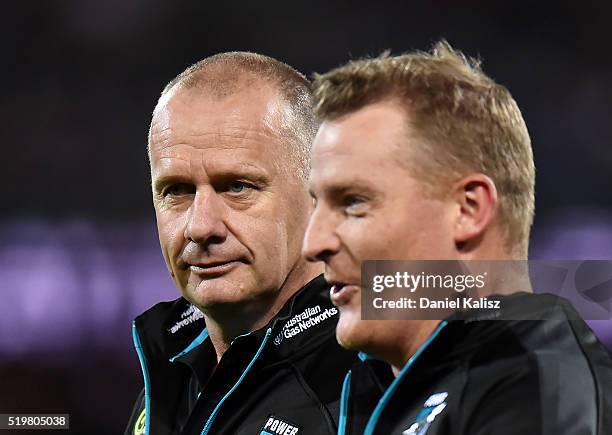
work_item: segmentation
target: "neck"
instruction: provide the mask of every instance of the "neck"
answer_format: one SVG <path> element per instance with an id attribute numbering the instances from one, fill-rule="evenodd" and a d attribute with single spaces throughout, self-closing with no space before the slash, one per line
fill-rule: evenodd
<path id="1" fill-rule="evenodd" d="M 490 260 L 505 260 L 509 262 L 504 269 L 505 275 L 498 273 L 503 279 L 493 281 L 480 296 L 492 294 L 510 294 L 516 292 L 516 288 L 526 291 L 531 291 L 528 272 L 526 268 L 526 262 L 512 262 L 512 260 L 526 259 L 526 255 L 522 256 L 518 253 L 509 251 L 501 237 L 489 237 L 478 241 L 473 247 L 471 243 L 463 247 L 458 253 L 456 260 L 480 260 L 486 262 Z M 401 370 L 409 360 L 425 343 L 441 322 L 440 320 L 406 320 L 407 324 L 397 326 L 399 330 L 412 332 L 408 334 L 402 333 L 399 343 L 396 337 L 387 349 L 381 349 L 378 353 L 382 359 L 391 365 L 393 373 L 397 377 Z"/>
<path id="2" fill-rule="evenodd" d="M 210 338 L 219 361 L 236 337 L 262 328 L 269 323 L 291 297 L 307 283 L 322 273 L 322 266 L 318 264 L 308 263 L 304 260 L 300 259 L 291 270 L 282 286 L 277 291 L 268 293 L 254 300 L 220 306 L 205 311 L 204 315 Z"/>
<path id="3" fill-rule="evenodd" d="M 390 348 L 384 359 L 391 365 L 393 374 L 397 377 L 401 370 L 409 360 L 424 344 L 434 331 L 441 321 L 437 320 L 407 320 L 411 324 L 406 326 L 414 331 L 409 337 L 405 337 L 399 346 L 394 346 Z"/>
<path id="4" fill-rule="evenodd" d="M 466 252 L 461 252 L 457 260 L 471 262 L 472 273 L 487 274 L 486 286 L 469 296 L 482 297 L 496 295 L 507 295 L 521 291 L 526 292 L 532 292 L 527 257 L 526 253 L 522 252 L 519 246 L 512 248 L 505 245 L 505 240 L 501 238 L 490 238 L 486 243 L 482 242 L 478 249 Z"/>

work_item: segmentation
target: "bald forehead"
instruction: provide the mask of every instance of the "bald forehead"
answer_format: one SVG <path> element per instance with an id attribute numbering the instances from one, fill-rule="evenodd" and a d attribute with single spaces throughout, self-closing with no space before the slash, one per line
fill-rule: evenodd
<path id="1" fill-rule="evenodd" d="M 201 93 L 211 98 L 218 99 L 222 99 L 250 88 L 259 88 L 277 91 L 278 97 L 282 97 L 279 87 L 274 81 L 269 78 L 247 71 L 221 66 L 223 65 L 215 65 L 208 68 L 192 72 L 169 88 L 166 89 L 162 95 L 176 90 Z"/>
<path id="2" fill-rule="evenodd" d="M 169 103 L 178 99 L 190 99 L 194 101 L 198 100 L 209 103 L 215 103 L 230 99 L 234 102 L 243 100 L 245 104 L 256 94 L 259 96 L 275 100 L 278 104 L 286 102 L 280 90 L 267 80 L 249 73 L 242 73 L 236 74 L 233 78 L 229 77 L 214 77 L 203 75 L 199 71 L 193 74 L 200 76 L 196 79 L 183 81 L 165 89 L 161 95 L 156 106 L 155 110 Z"/>
<path id="3" fill-rule="evenodd" d="M 152 161 L 171 154 L 184 146 L 202 149 L 233 149 L 245 151 L 247 148 L 258 149 L 261 154 L 267 156 L 274 165 L 279 165 L 276 170 L 290 173 L 298 170 L 294 156 L 295 148 L 288 139 L 284 127 L 286 102 L 279 98 L 274 90 L 253 88 L 245 88 L 239 92 L 227 96 L 221 99 L 198 91 L 182 89 L 175 89 L 163 96 L 155 110 L 150 130 L 149 145 L 149 156 Z"/>
<path id="4" fill-rule="evenodd" d="M 195 88 L 186 89 L 177 87 L 161 97 L 154 111 L 150 133 L 155 134 L 166 129 L 179 128 L 185 131 L 196 130 L 198 126 L 205 124 L 211 127 L 226 128 L 230 125 L 239 125 L 245 129 L 264 129 L 278 137 L 282 137 L 283 118 L 287 104 L 276 91 L 266 86 L 260 87 L 244 87 L 237 91 L 224 96 L 214 95 Z"/>
<path id="5" fill-rule="evenodd" d="M 302 178 L 306 178 L 309 156 L 309 148 L 317 128 L 317 124 L 312 111 L 310 90 L 307 79 L 287 65 L 263 56 L 246 53 L 230 53 L 208 58 L 190 67 L 170 82 L 163 91 L 154 112 L 151 127 L 149 131 L 149 151 L 154 140 L 153 136 L 161 118 L 171 116 L 175 111 L 171 104 L 180 96 L 181 100 L 194 99 L 200 102 L 204 102 L 221 110 L 236 115 L 253 109 L 259 95 L 266 94 L 268 98 L 265 109 L 261 112 L 266 128 L 270 129 L 287 144 L 289 152 L 296 165 L 297 174 Z"/>

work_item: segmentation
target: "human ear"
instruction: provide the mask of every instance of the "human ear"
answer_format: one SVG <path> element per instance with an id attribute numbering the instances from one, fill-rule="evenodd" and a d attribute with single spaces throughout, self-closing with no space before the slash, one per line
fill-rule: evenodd
<path id="1" fill-rule="evenodd" d="M 456 202 L 459 212 L 455 220 L 454 237 L 456 245 L 460 247 L 482 238 L 487 229 L 491 226 L 497 209 L 498 201 L 497 190 L 495 184 L 491 178 L 483 174 L 478 173 L 469 175 L 456 182 L 453 189 L 453 197 Z"/>

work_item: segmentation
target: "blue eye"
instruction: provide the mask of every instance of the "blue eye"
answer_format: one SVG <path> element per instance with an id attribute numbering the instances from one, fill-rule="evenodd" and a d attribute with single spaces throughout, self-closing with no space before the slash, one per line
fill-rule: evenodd
<path id="1" fill-rule="evenodd" d="M 358 205 L 364 202 L 363 201 L 361 198 L 353 196 L 354 197 L 349 197 L 347 201 L 347 205 L 350 207 Z"/>
<path id="2" fill-rule="evenodd" d="M 356 196 L 347 196 L 344 201 L 345 212 L 349 215 L 354 216 L 359 216 L 363 215 L 366 210 L 366 202 L 363 198 Z"/>
<path id="3" fill-rule="evenodd" d="M 233 182 L 229 187 L 229 191 L 233 193 L 241 193 L 245 190 L 247 186 L 246 187 L 245 183 L 239 182 Z"/>
<path id="4" fill-rule="evenodd" d="M 195 188 L 190 185 L 182 183 L 177 183 L 179 184 L 174 184 L 167 187 L 163 192 L 163 197 L 170 196 L 176 196 L 187 195 L 195 193 Z"/>
<path id="5" fill-rule="evenodd" d="M 365 202 L 362 198 L 355 196 L 350 196 L 345 198 L 344 203 L 344 204 L 347 209 L 354 209 L 358 207 Z"/>

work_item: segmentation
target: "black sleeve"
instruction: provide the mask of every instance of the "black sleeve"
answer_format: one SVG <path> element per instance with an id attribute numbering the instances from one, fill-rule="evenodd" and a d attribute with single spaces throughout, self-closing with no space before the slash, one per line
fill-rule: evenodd
<path id="1" fill-rule="evenodd" d="M 138 396 L 134 406 L 127 426 L 125 430 L 125 435 L 134 435 L 134 427 L 139 419 L 140 415 L 143 411 L 145 406 L 144 401 L 144 387 Z"/>
<path id="2" fill-rule="evenodd" d="M 515 359 L 510 367 L 494 365 L 482 371 L 476 376 L 470 376 L 464 397 L 465 411 L 461 434 L 480 435 L 570 435 L 596 433 L 595 404 L 595 395 L 593 381 L 589 371 L 582 368 L 578 358 L 573 359 L 563 358 L 558 355 L 532 355 L 528 357 Z"/>

